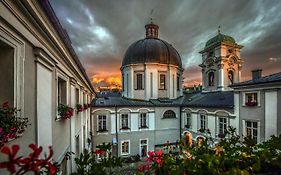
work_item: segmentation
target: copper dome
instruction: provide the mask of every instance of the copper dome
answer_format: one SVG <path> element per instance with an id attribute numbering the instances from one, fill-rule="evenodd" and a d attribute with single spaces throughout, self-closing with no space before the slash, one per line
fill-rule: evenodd
<path id="1" fill-rule="evenodd" d="M 122 67 L 132 64 L 157 63 L 164 64 L 169 64 L 177 66 L 182 69 L 182 64 L 180 56 L 174 47 L 170 44 L 158 38 L 158 26 L 152 23 L 147 25 L 146 26 L 146 38 L 144 39 L 139 40 L 134 43 L 128 48 L 126 52 L 122 63 Z"/>

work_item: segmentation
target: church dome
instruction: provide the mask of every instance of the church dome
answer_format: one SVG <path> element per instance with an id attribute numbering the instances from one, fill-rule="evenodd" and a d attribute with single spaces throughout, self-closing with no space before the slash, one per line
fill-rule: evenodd
<path id="1" fill-rule="evenodd" d="M 236 42 L 234 38 L 230 36 L 222 34 L 219 31 L 218 35 L 217 35 L 214 37 L 208 40 L 205 46 L 205 48 L 206 48 L 213 45 L 222 43 L 222 42 L 230 44 L 236 45 Z"/>
<path id="2" fill-rule="evenodd" d="M 132 64 L 154 63 L 167 64 L 169 64 L 177 66 L 182 69 L 182 64 L 180 56 L 175 48 L 170 44 L 165 41 L 158 38 L 158 26 L 152 23 L 145 25 L 146 31 L 146 38 L 139 40 L 135 42 L 130 46 L 129 47 L 126 52 L 122 63 L 122 67 Z"/>

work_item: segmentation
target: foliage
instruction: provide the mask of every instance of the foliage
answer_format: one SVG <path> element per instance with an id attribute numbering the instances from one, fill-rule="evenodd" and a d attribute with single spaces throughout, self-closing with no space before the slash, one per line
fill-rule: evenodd
<path id="1" fill-rule="evenodd" d="M 75 175 L 101 175 L 110 174 L 114 173 L 112 171 L 114 167 L 121 167 L 122 163 L 121 158 L 119 158 L 115 156 L 113 156 L 110 150 L 112 145 L 109 143 L 110 144 L 105 144 L 97 146 L 97 148 L 94 153 L 95 154 L 92 154 L 86 150 L 85 149 L 83 154 L 81 153 L 79 157 L 75 158 L 75 161 L 77 165 L 77 172 L 72 174 Z"/>
<path id="2" fill-rule="evenodd" d="M 0 107 L 0 149 L 7 141 L 8 143 L 9 139 L 14 139 L 20 136 L 25 130 L 25 129 L 28 125 L 28 118 L 16 117 L 17 113 L 19 110 L 15 108 L 10 107 L 7 101 Z"/>
<path id="3" fill-rule="evenodd" d="M 6 169 L 12 174 L 20 175 L 24 174 L 28 172 L 34 172 L 34 174 L 42 174 L 42 173 L 51 175 L 55 175 L 58 171 L 58 167 L 56 163 L 52 163 L 51 159 L 53 155 L 53 151 L 51 147 L 49 147 L 49 155 L 44 157 L 43 159 L 41 154 L 43 150 L 42 146 L 38 147 L 37 148 L 34 144 L 30 144 L 29 147 L 32 151 L 29 155 L 29 156 L 25 157 L 19 156 L 17 155 L 20 148 L 19 145 L 13 145 L 10 149 L 8 146 L 4 146 L 1 150 L 2 153 L 8 156 L 8 161 L 0 163 L 0 169 Z"/>
<path id="4" fill-rule="evenodd" d="M 73 115 L 73 108 L 70 107 L 66 105 L 62 104 L 60 104 L 58 108 L 58 115 L 61 116 L 62 119 L 70 119 Z"/>
<path id="5" fill-rule="evenodd" d="M 255 145 L 253 140 L 249 138 L 244 139 L 242 142 L 240 138 L 236 133 L 236 129 L 229 127 L 225 138 L 222 138 L 219 143 L 215 144 L 211 137 L 206 137 L 206 139 L 200 141 L 195 144 L 189 144 L 190 140 L 188 137 L 183 138 L 177 145 L 173 146 L 167 144 L 163 151 L 161 150 L 157 152 L 148 152 L 149 157 L 147 159 L 147 163 L 143 164 L 138 167 L 138 174 L 152 174 L 163 175 L 178 174 L 183 175 L 187 174 L 214 175 L 220 174 L 227 175 L 232 175 L 265 174 L 277 174 L 281 172 L 281 136 L 277 137 L 274 136 L 269 140 L 260 144 Z"/>
<path id="6" fill-rule="evenodd" d="M 79 104 L 76 104 L 76 110 L 77 112 L 81 112 L 85 109 L 83 109 L 83 105 Z"/>

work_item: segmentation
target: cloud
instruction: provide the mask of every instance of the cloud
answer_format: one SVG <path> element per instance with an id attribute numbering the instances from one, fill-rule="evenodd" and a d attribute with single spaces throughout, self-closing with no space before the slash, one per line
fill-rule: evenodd
<path id="1" fill-rule="evenodd" d="M 130 0 L 117 0 L 98 1 L 84 0 L 80 1 L 74 0 L 50 0 L 53 7 L 63 26 L 68 32 L 74 47 L 87 71 L 89 77 L 100 75 L 108 75 L 108 71 L 118 75 L 124 53 L 131 43 L 139 39 L 143 38 L 145 34 L 144 25 L 149 22 L 150 13 L 153 8 L 153 19 L 160 27 L 160 37 L 170 43 L 177 49 L 181 56 L 186 75 L 185 84 L 200 83 L 201 75 L 201 71 L 198 65 L 202 60 L 201 56 L 198 52 L 203 49 L 206 41 L 217 34 L 217 27 L 221 25 L 221 32 L 234 37 L 237 43 L 245 46 L 241 51 L 241 56 L 244 61 L 242 72 L 243 79 L 250 78 L 250 70 L 261 67 L 266 75 L 280 70 L 281 64 L 280 57 L 281 59 L 281 34 L 280 30 L 281 26 L 281 1 L 277 0 L 267 1 L 243 0 L 239 0 L 231 2 L 227 1 L 215 0 L 211 2 L 202 0 L 179 1 L 159 0 L 146 0 L 142 1 Z"/>

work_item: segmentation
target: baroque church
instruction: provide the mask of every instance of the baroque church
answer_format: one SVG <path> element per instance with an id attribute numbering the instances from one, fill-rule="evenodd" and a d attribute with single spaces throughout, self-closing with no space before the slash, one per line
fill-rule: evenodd
<path id="1" fill-rule="evenodd" d="M 186 133 L 190 134 L 194 140 L 205 137 L 203 130 L 209 129 L 212 136 L 215 140 L 224 135 L 229 125 L 239 129 L 238 106 L 234 104 L 234 90 L 228 86 L 240 82 L 241 76 L 242 60 L 240 56 L 240 51 L 244 46 L 237 44 L 233 37 L 222 34 L 219 30 L 216 36 L 208 40 L 204 48 L 200 53 L 202 56 L 202 63 L 199 65 L 202 69 L 202 77 L 203 87 L 202 91 L 190 93 L 183 92 L 182 85 L 183 77 L 182 79 L 183 70 L 182 61 L 180 56 L 176 49 L 169 43 L 159 38 L 159 26 L 151 22 L 145 26 L 146 33 L 146 37 L 131 44 L 125 53 L 121 67 L 123 88 L 122 95 L 117 95 L 102 93 L 98 94 L 92 105 L 92 120 L 93 142 L 94 150 L 97 145 L 105 143 L 113 143 L 113 151 L 120 156 L 125 156 L 138 154 L 142 157 L 147 156 L 147 152 L 154 150 L 168 142 L 172 144 L 177 142 Z"/>

